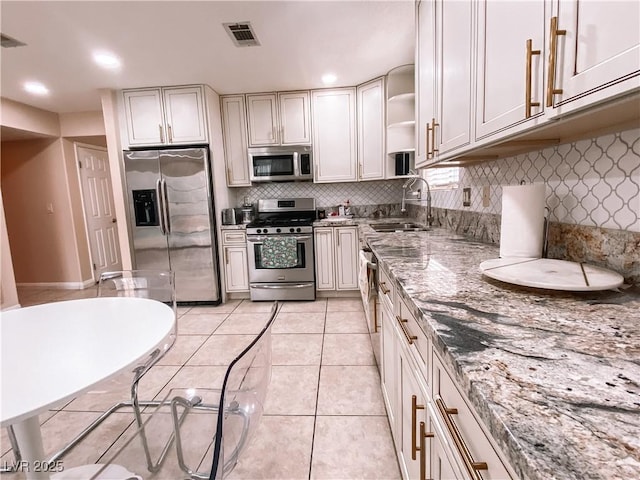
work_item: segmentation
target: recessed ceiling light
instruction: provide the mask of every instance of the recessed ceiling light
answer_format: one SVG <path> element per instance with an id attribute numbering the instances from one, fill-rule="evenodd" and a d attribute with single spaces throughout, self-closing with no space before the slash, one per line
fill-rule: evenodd
<path id="1" fill-rule="evenodd" d="M 329 73 L 322 76 L 322 81 L 325 85 L 329 85 L 335 83 L 337 79 L 337 77 L 335 74 Z"/>
<path id="2" fill-rule="evenodd" d="M 108 52 L 101 51 L 93 52 L 93 58 L 96 63 L 100 66 L 104 68 L 115 70 L 121 68 L 121 62 L 119 58 L 113 54 Z"/>
<path id="3" fill-rule="evenodd" d="M 46 95 L 49 93 L 49 89 L 44 85 L 42 83 L 36 82 L 25 82 L 24 87 L 25 90 L 30 93 L 37 95 Z"/>

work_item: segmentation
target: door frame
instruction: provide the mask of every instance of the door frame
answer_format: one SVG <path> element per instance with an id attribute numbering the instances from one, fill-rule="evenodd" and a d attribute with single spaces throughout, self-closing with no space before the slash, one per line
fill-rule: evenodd
<path id="1" fill-rule="evenodd" d="M 88 249 L 91 275 L 93 283 L 97 283 L 96 270 L 93 266 L 94 264 L 94 253 L 92 250 L 87 218 L 86 199 L 82 178 L 78 150 L 78 148 L 83 148 L 105 152 L 107 155 L 107 161 L 109 161 L 108 156 L 108 149 L 105 147 L 78 142 L 74 142 L 74 148 L 75 164 L 80 193 L 82 201 L 82 208 L 84 224 L 84 231 Z M 110 168 L 109 171 L 109 190 L 113 198 L 113 187 Z M 121 247 L 118 243 L 118 247 L 120 251 L 120 261 L 122 266 L 122 254 Z M 120 228 L 119 224 L 116 228 Z"/>

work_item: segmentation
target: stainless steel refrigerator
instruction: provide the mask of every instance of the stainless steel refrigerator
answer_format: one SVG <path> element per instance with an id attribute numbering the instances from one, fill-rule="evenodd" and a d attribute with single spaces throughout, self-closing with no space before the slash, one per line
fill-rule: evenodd
<path id="1" fill-rule="evenodd" d="M 124 160 L 129 208 L 129 224 L 133 247 L 133 263 L 135 269 L 171 270 L 175 272 L 177 301 L 183 303 L 214 303 L 220 301 L 220 287 L 215 236 L 215 220 L 211 174 L 208 151 L 207 147 L 124 151 Z"/>

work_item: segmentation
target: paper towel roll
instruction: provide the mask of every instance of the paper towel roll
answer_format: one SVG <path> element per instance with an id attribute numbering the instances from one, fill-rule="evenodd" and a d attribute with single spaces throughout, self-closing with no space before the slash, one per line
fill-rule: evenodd
<path id="1" fill-rule="evenodd" d="M 542 254 L 544 223 L 545 195 L 545 184 L 528 184 L 513 186 L 503 186 L 502 199 L 502 210 L 500 244 L 500 258 L 512 257 L 541 258 Z"/>

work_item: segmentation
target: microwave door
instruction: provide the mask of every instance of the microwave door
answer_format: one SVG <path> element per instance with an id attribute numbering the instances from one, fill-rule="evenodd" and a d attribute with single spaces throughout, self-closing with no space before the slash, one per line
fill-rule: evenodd
<path id="1" fill-rule="evenodd" d="M 252 155 L 252 181 L 258 181 L 281 180 L 295 178 L 294 153 L 281 153 L 283 154 L 260 155 Z"/>

